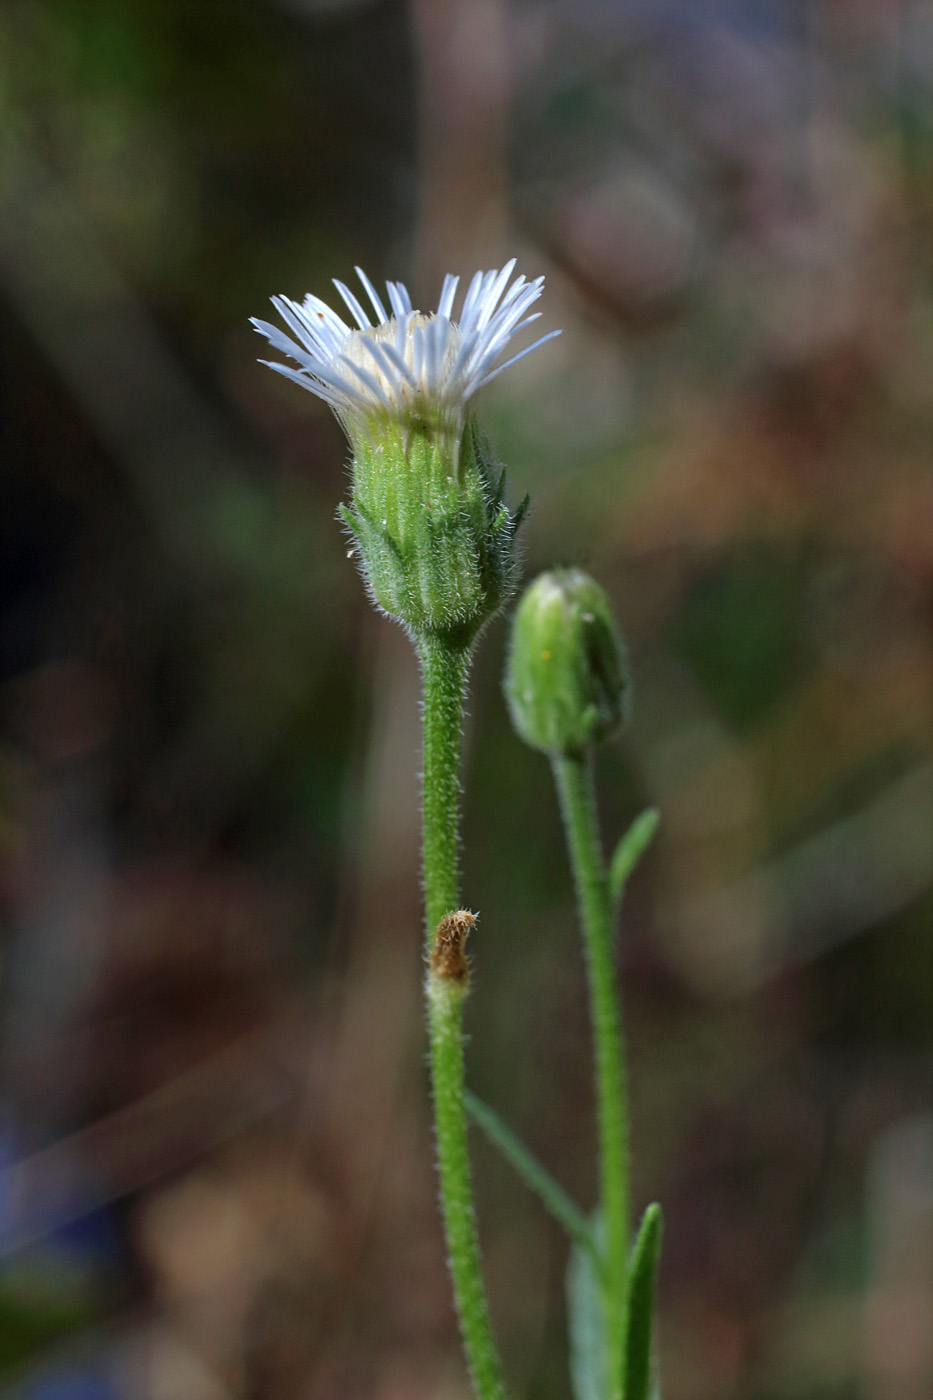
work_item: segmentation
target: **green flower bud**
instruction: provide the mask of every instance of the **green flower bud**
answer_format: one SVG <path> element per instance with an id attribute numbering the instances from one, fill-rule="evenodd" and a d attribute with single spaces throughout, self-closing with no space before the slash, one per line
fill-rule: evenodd
<path id="1" fill-rule="evenodd" d="M 548 571 L 537 578 L 524 592 L 514 617 L 505 680 L 505 692 L 513 724 L 521 737 L 530 745 L 549 754 L 577 753 L 612 736 L 628 718 L 630 682 L 626 655 L 606 593 L 591 577 L 576 569 Z"/>
<path id="2" fill-rule="evenodd" d="M 374 603 L 402 623 L 415 635 L 436 634 L 465 645 L 510 596 L 514 586 L 514 541 L 528 498 L 512 513 L 504 502 L 505 472 L 495 473 L 488 444 L 470 416 L 459 439 L 452 439 L 444 426 L 423 420 L 404 423 L 382 420 L 378 433 L 353 435 L 353 504 L 340 512 L 354 540 L 361 571 Z"/>

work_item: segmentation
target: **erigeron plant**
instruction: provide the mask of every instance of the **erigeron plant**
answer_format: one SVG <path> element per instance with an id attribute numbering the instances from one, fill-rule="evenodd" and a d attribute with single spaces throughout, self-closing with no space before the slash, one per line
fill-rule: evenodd
<path id="1" fill-rule="evenodd" d="M 472 411 L 472 399 L 496 375 L 558 334 L 553 330 L 503 359 L 512 339 L 539 317 L 529 310 L 541 295 L 544 278 L 513 277 L 515 259 L 501 269 L 475 274 L 454 319 L 458 278 L 446 276 L 435 313 L 416 312 L 403 283 L 386 283 L 387 306 L 364 272 L 356 268 L 371 313 L 346 285 L 334 281 L 352 325 L 316 296 L 271 299 L 291 334 L 257 319 L 256 329 L 295 365 L 264 361 L 329 404 L 347 435 L 352 450 L 350 503 L 339 508 L 373 604 L 407 628 L 421 661 L 423 687 L 423 867 L 426 922 L 426 999 L 441 1202 L 454 1295 L 470 1374 L 479 1400 L 504 1400 L 507 1392 L 489 1318 L 475 1221 L 468 1149 L 468 1112 L 565 1227 L 574 1242 L 569 1274 L 571 1369 L 577 1400 L 646 1400 L 652 1377 L 651 1351 L 654 1280 L 660 1236 L 660 1209 L 649 1207 L 633 1247 L 630 1238 L 628 1122 L 621 1020 L 613 966 L 613 926 L 624 883 L 655 828 L 656 814 L 646 813 L 623 838 L 607 871 L 602 856 L 593 789 L 593 748 L 621 725 L 627 711 L 629 686 L 625 657 L 606 597 L 593 581 L 574 569 L 544 575 L 527 591 L 516 613 L 506 680 L 507 699 L 518 734 L 551 757 L 576 885 L 591 992 L 601 1166 L 601 1202 L 589 1220 L 495 1114 L 465 1090 L 463 1011 L 471 977 L 464 944 L 477 919 L 461 905 L 459 875 L 460 749 L 464 699 L 471 657 L 480 631 L 507 602 L 516 585 L 515 539 L 529 500 L 508 507 L 505 470 L 499 470 Z"/>

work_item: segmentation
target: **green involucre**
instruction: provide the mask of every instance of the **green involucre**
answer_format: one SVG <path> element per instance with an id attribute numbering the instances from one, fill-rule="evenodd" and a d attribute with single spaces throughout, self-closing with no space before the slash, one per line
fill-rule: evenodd
<path id="1" fill-rule="evenodd" d="M 388 421 L 370 436 L 353 436 L 353 505 L 341 508 L 342 517 L 353 537 L 361 570 L 374 603 L 418 636 L 435 635 L 462 649 L 503 605 L 515 587 L 514 539 L 528 500 L 512 513 L 504 501 L 505 473 L 496 473 L 487 441 L 471 417 L 459 443 L 449 430 L 413 418 L 405 423 Z"/>

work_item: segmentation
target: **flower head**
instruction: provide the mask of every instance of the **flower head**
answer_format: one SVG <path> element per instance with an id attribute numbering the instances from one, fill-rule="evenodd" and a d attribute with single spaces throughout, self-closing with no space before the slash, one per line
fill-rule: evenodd
<path id="1" fill-rule="evenodd" d="M 501 357 L 515 334 L 537 319 L 540 313 L 525 314 L 542 293 L 543 276 L 528 282 L 522 274 L 509 283 L 517 260 L 512 259 L 502 268 L 474 274 L 456 321 L 453 312 L 459 278 L 446 275 L 436 311 L 426 314 L 414 310 L 406 287 L 401 283 L 386 282 L 389 312 L 367 275 L 357 266 L 356 271 L 372 309 L 371 314 L 347 286 L 335 279 L 334 284 L 355 324 L 347 324 L 326 302 L 309 293 L 301 304 L 281 295 L 271 299 L 295 339 L 273 325 L 253 318 L 253 325 L 277 349 L 296 361 L 298 369 L 281 363 L 262 361 L 323 399 L 333 408 L 352 441 L 358 428 L 393 420 L 403 424 L 424 423 L 443 429 L 459 442 L 469 402 L 479 389 L 512 364 L 560 332 L 552 331 L 502 362 Z"/>
<path id="2" fill-rule="evenodd" d="M 284 296 L 271 298 L 291 334 L 258 319 L 254 327 L 298 366 L 264 362 L 320 397 L 332 407 L 351 443 L 352 500 L 340 513 L 352 537 L 363 577 L 375 603 L 418 637 L 443 635 L 451 645 L 467 646 L 514 589 L 514 541 L 528 498 L 513 512 L 505 502 L 505 474 L 497 466 L 469 408 L 475 393 L 503 370 L 560 332 L 553 331 L 503 360 L 511 338 L 539 317 L 528 310 L 541 294 L 543 279 L 513 278 L 514 258 L 501 269 L 474 274 L 456 320 L 452 318 L 459 279 L 446 276 L 436 312 L 415 312 L 404 284 L 386 283 L 390 313 L 365 273 L 356 269 L 373 313 L 340 281 L 334 283 L 354 322 L 348 325 L 325 301 L 309 294 L 301 305 Z"/>

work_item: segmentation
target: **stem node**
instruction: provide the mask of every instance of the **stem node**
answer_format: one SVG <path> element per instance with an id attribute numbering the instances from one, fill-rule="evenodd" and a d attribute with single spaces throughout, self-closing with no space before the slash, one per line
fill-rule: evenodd
<path id="1" fill-rule="evenodd" d="M 469 983 L 469 962 L 466 952 L 466 937 L 477 923 L 477 916 L 467 909 L 461 909 L 443 916 L 436 928 L 430 958 L 430 976 L 455 984 L 466 991 Z"/>

